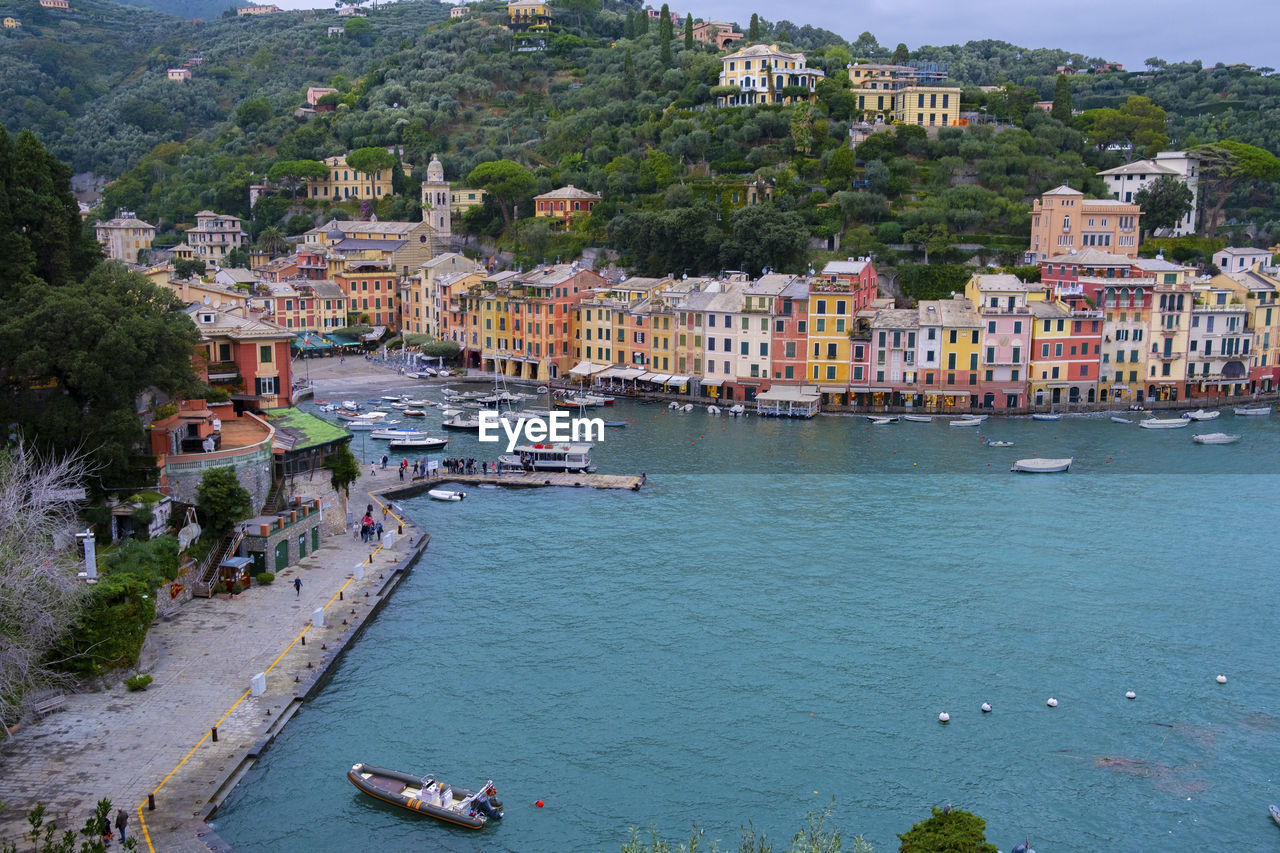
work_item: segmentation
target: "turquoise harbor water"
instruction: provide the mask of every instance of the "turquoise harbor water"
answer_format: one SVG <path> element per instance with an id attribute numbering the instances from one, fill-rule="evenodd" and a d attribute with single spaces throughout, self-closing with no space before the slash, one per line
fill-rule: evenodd
<path id="1" fill-rule="evenodd" d="M 410 499 L 404 508 L 433 538 L 426 556 L 343 661 L 318 699 L 306 705 L 219 812 L 214 825 L 236 851 L 407 850 L 556 852 L 617 850 L 633 825 L 677 841 L 696 823 L 731 850 L 748 821 L 782 846 L 806 819 L 834 802 L 831 822 L 886 851 L 935 804 L 954 803 L 987 819 L 989 840 L 1007 850 L 1027 835 L 1037 850 L 1272 850 L 1277 840 L 1265 806 L 1280 799 L 1280 656 L 1270 606 L 1280 592 L 1273 544 L 1279 518 L 1280 413 L 1161 432 L 1094 418 L 990 423 L 981 430 L 909 423 L 869 428 L 862 419 L 726 420 L 620 401 L 609 416 L 635 419 L 592 452 L 601 472 L 649 474 L 642 492 L 474 489 L 460 505 Z M 343 776 L 355 760 L 425 772 L 471 787 L 493 777 L 506 804 L 506 819 L 478 834 L 409 815 L 360 795 Z M 1077 458 L 1069 475 L 1012 475 L 1009 462 L 1033 454 Z M 1200 447 L 1192 432 L 1242 432 L 1237 445 Z M 450 454 L 492 458 L 495 452 L 453 435 Z M 982 447 L 979 434 L 1016 442 L 1013 448 Z"/>

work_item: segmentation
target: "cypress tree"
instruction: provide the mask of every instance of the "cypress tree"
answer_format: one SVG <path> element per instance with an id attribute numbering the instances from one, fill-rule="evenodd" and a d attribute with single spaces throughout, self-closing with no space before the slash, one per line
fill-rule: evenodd
<path id="1" fill-rule="evenodd" d="M 664 65 L 670 65 L 672 61 L 672 50 L 673 28 L 668 4 L 664 3 L 660 11 L 659 27 L 661 54 L 661 60 Z"/>
<path id="2" fill-rule="evenodd" d="M 761 38 L 761 30 L 759 17 L 757 13 L 753 13 L 750 20 L 747 37 L 749 42 L 759 42 Z"/>
<path id="3" fill-rule="evenodd" d="M 1060 74 L 1057 78 L 1055 85 L 1055 90 L 1051 114 L 1053 118 L 1064 123 L 1070 123 L 1072 116 L 1072 92 L 1069 78 L 1064 74 Z"/>
<path id="4" fill-rule="evenodd" d="M 688 13 L 685 20 L 684 27 L 684 49 L 689 50 L 694 49 L 695 45 L 692 31 L 693 27 L 692 13 Z"/>

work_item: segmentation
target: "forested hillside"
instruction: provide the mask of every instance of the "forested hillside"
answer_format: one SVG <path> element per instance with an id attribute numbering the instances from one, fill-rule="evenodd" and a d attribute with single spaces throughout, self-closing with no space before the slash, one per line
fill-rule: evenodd
<path id="1" fill-rule="evenodd" d="M 626 2 L 562 1 L 544 51 L 519 51 L 505 24 L 505 5 L 491 1 L 470 4 L 468 19 L 450 21 L 446 3 L 411 0 L 369 9 L 364 21 L 325 10 L 190 22 L 96 0 L 78 0 L 70 13 L 47 11 L 20 32 L 5 32 L 0 58 L 11 97 L 0 98 L 0 118 L 12 130 L 30 126 L 72 168 L 118 178 L 107 193 L 103 215 L 125 206 L 167 231 L 206 207 L 246 217 L 252 236 L 269 227 L 292 233 L 327 216 L 356 214 L 279 192 L 248 210 L 248 188 L 281 161 L 314 160 L 364 147 L 400 146 L 413 169 L 403 195 L 380 203 L 381 216 L 417 216 L 415 188 L 430 154 L 439 153 L 450 181 L 463 182 L 482 162 L 510 161 L 521 177 L 505 211 L 496 204 L 470 213 L 460 227 L 536 257 L 571 253 L 587 242 L 605 242 L 645 272 L 711 272 L 720 265 L 794 267 L 806 263 L 808 239 L 843 237 L 842 254 L 881 252 L 903 244 L 939 258 L 957 243 L 986 247 L 992 257 L 1009 261 L 1027 231 L 1029 199 L 1062 182 L 1101 194 L 1094 172 L 1167 146 L 1187 146 L 1229 138 L 1269 148 L 1280 135 L 1280 80 L 1267 69 L 1167 65 L 1154 56 L 1139 72 L 1077 74 L 1068 79 L 1066 111 L 1050 117 L 1033 104 L 1054 98 L 1060 64 L 1086 69 L 1101 61 L 1064 50 L 1028 50 L 994 40 L 947 47 L 889 48 L 867 32 L 851 43 L 828 31 L 788 22 L 740 21 L 749 38 L 805 51 L 809 64 L 827 72 L 815 106 L 715 108 L 720 60 L 713 50 L 684 41 L 682 26 L 664 30 Z M 930 138 L 919 128 L 874 136 L 851 155 L 847 143 L 850 124 L 859 118 L 844 68 L 853 60 L 889 61 L 903 56 L 948 63 L 954 85 L 964 85 L 964 108 L 997 120 L 994 127 L 950 128 Z M 507 226 L 510 210 L 529 216 L 531 195 L 568 183 L 598 192 L 605 200 L 573 239 L 548 233 L 545 222 Z M 1260 240 L 1278 228 L 1273 187 L 1241 185 L 1224 208 L 1224 223 Z M 751 182 L 766 188 L 775 202 L 759 212 L 735 210 L 727 200 Z M 335 112 L 299 112 L 308 85 L 337 88 Z M 202 60 L 185 84 L 165 80 L 165 70 L 196 56 Z M 344 24 L 346 35 L 330 37 L 328 28 Z M 779 248 L 760 256 L 761 241 Z"/>

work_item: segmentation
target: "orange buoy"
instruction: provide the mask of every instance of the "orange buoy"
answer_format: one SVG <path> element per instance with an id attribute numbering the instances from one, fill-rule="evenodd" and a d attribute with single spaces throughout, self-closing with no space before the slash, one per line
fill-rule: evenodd
<path id="1" fill-rule="evenodd" d="M 536 808 L 541 808 L 545 805 L 544 804 L 543 800 L 539 800 L 535 803 Z"/>

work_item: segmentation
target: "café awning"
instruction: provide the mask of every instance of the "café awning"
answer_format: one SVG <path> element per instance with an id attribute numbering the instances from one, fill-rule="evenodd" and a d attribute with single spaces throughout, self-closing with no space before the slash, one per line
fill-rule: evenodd
<path id="1" fill-rule="evenodd" d="M 599 364 L 589 361 L 581 361 L 569 371 L 571 375 L 580 376 L 590 376 L 595 374 L 608 368 L 609 365 Z"/>

